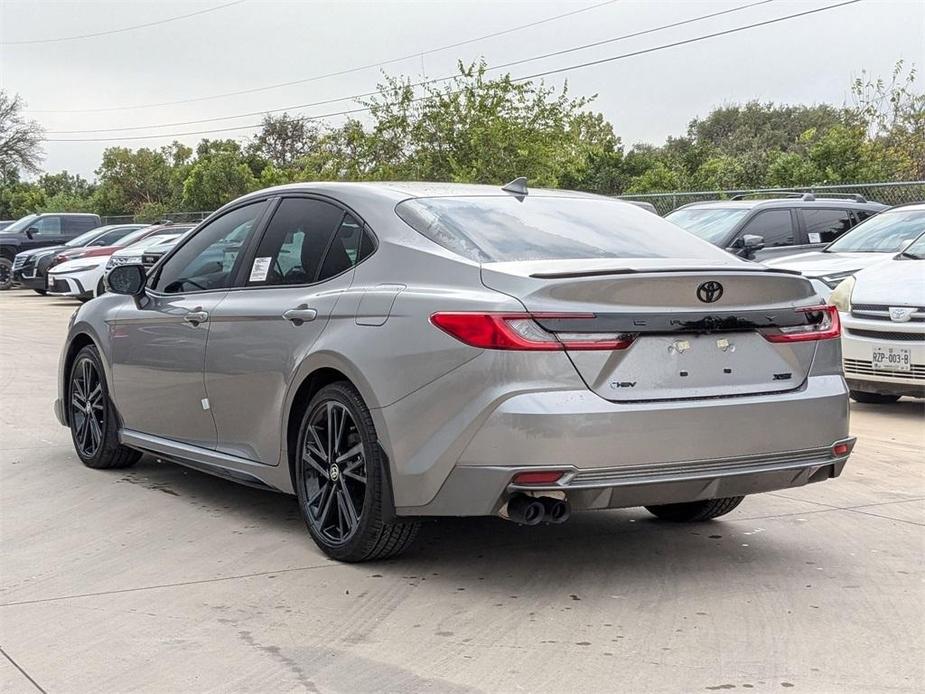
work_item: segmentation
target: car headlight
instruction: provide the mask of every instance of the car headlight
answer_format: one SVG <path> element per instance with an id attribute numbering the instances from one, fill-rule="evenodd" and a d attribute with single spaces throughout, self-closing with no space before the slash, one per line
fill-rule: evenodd
<path id="1" fill-rule="evenodd" d="M 59 269 L 53 274 L 68 274 L 97 268 L 101 266 L 102 262 L 96 261 L 98 262 L 90 262 L 76 265 L 67 269 Z"/>
<path id="2" fill-rule="evenodd" d="M 851 311 L 851 295 L 856 282 L 854 276 L 848 276 L 839 283 L 828 299 L 828 303 L 837 307 L 839 311 L 847 313 Z"/>
<path id="3" fill-rule="evenodd" d="M 856 270 L 835 273 L 821 277 L 821 280 L 829 287 L 833 289 L 837 287 L 843 280 L 854 275 Z"/>

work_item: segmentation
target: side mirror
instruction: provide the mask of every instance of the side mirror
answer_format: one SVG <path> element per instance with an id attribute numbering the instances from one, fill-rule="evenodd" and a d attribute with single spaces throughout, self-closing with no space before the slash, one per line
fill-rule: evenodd
<path id="1" fill-rule="evenodd" d="M 763 249 L 765 246 L 764 238 L 760 235 L 745 234 L 742 238 L 742 247 L 748 251 L 755 251 Z"/>
<path id="2" fill-rule="evenodd" d="M 106 277 L 106 283 L 109 289 L 112 293 L 137 297 L 143 293 L 146 280 L 146 271 L 143 265 L 137 264 L 118 265 L 110 271 Z"/>
<path id="3" fill-rule="evenodd" d="M 38 229 L 35 227 L 29 227 L 29 228 L 25 230 L 25 232 L 27 236 L 30 240 L 33 239 L 34 235 L 38 233 Z"/>

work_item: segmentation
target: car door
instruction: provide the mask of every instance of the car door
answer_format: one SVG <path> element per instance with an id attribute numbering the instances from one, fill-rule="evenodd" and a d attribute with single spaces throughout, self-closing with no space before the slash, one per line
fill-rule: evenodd
<path id="1" fill-rule="evenodd" d="M 109 327 L 112 349 L 112 388 L 116 405 L 126 429 L 208 448 L 215 447 L 215 427 L 203 379 L 203 367 L 212 314 L 224 298 L 243 262 L 241 247 L 252 239 L 267 208 L 266 200 L 240 205 L 212 220 L 183 243 L 150 279 L 145 294 L 140 300 L 129 299 Z"/>
<path id="2" fill-rule="evenodd" d="M 215 420 L 219 451 L 265 464 L 277 464 L 280 453 L 284 402 L 294 373 L 330 321 L 337 318 L 336 307 L 341 294 L 351 286 L 354 265 L 371 251 L 373 240 L 354 215 L 330 201 L 307 197 L 288 197 L 280 200 L 242 277 L 241 286 L 233 289 L 214 311 L 206 354 L 205 383 Z"/>
<path id="3" fill-rule="evenodd" d="M 61 245 L 70 239 L 64 233 L 62 216 L 56 215 L 44 215 L 31 224 L 24 235 L 22 249 L 29 249 Z"/>
<path id="4" fill-rule="evenodd" d="M 806 233 L 807 243 L 802 250 L 815 250 L 824 247 L 852 228 L 856 224 L 855 218 L 850 210 L 842 208 L 821 208 L 803 209 L 799 211 L 803 227 Z"/>
<path id="5" fill-rule="evenodd" d="M 748 256 L 753 259 L 759 261 L 773 257 L 787 255 L 799 252 L 802 241 L 795 218 L 790 209 L 761 209 L 743 225 L 732 244 L 732 250 L 741 249 L 744 237 L 748 234 L 763 237 L 764 247 Z"/>

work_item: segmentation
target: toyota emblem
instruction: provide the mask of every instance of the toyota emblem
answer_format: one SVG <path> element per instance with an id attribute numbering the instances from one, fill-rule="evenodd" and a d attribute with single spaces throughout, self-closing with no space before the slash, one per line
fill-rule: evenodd
<path id="1" fill-rule="evenodd" d="M 713 303 L 717 301 L 722 297 L 724 290 L 722 284 L 716 281 L 708 281 L 699 285 L 696 291 L 697 296 L 700 301 L 706 303 Z"/>

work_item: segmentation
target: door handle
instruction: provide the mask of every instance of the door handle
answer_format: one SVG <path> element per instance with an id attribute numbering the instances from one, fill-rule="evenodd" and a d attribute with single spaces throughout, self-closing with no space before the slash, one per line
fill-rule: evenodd
<path id="1" fill-rule="evenodd" d="M 291 322 L 296 326 L 301 325 L 305 322 L 314 320 L 317 316 L 317 311 L 304 305 L 297 308 L 288 310 L 283 313 L 283 318 Z"/>
<path id="2" fill-rule="evenodd" d="M 208 321 L 209 317 L 209 313 L 202 310 L 195 310 L 184 315 L 183 320 L 186 322 L 196 326 L 201 323 Z"/>

